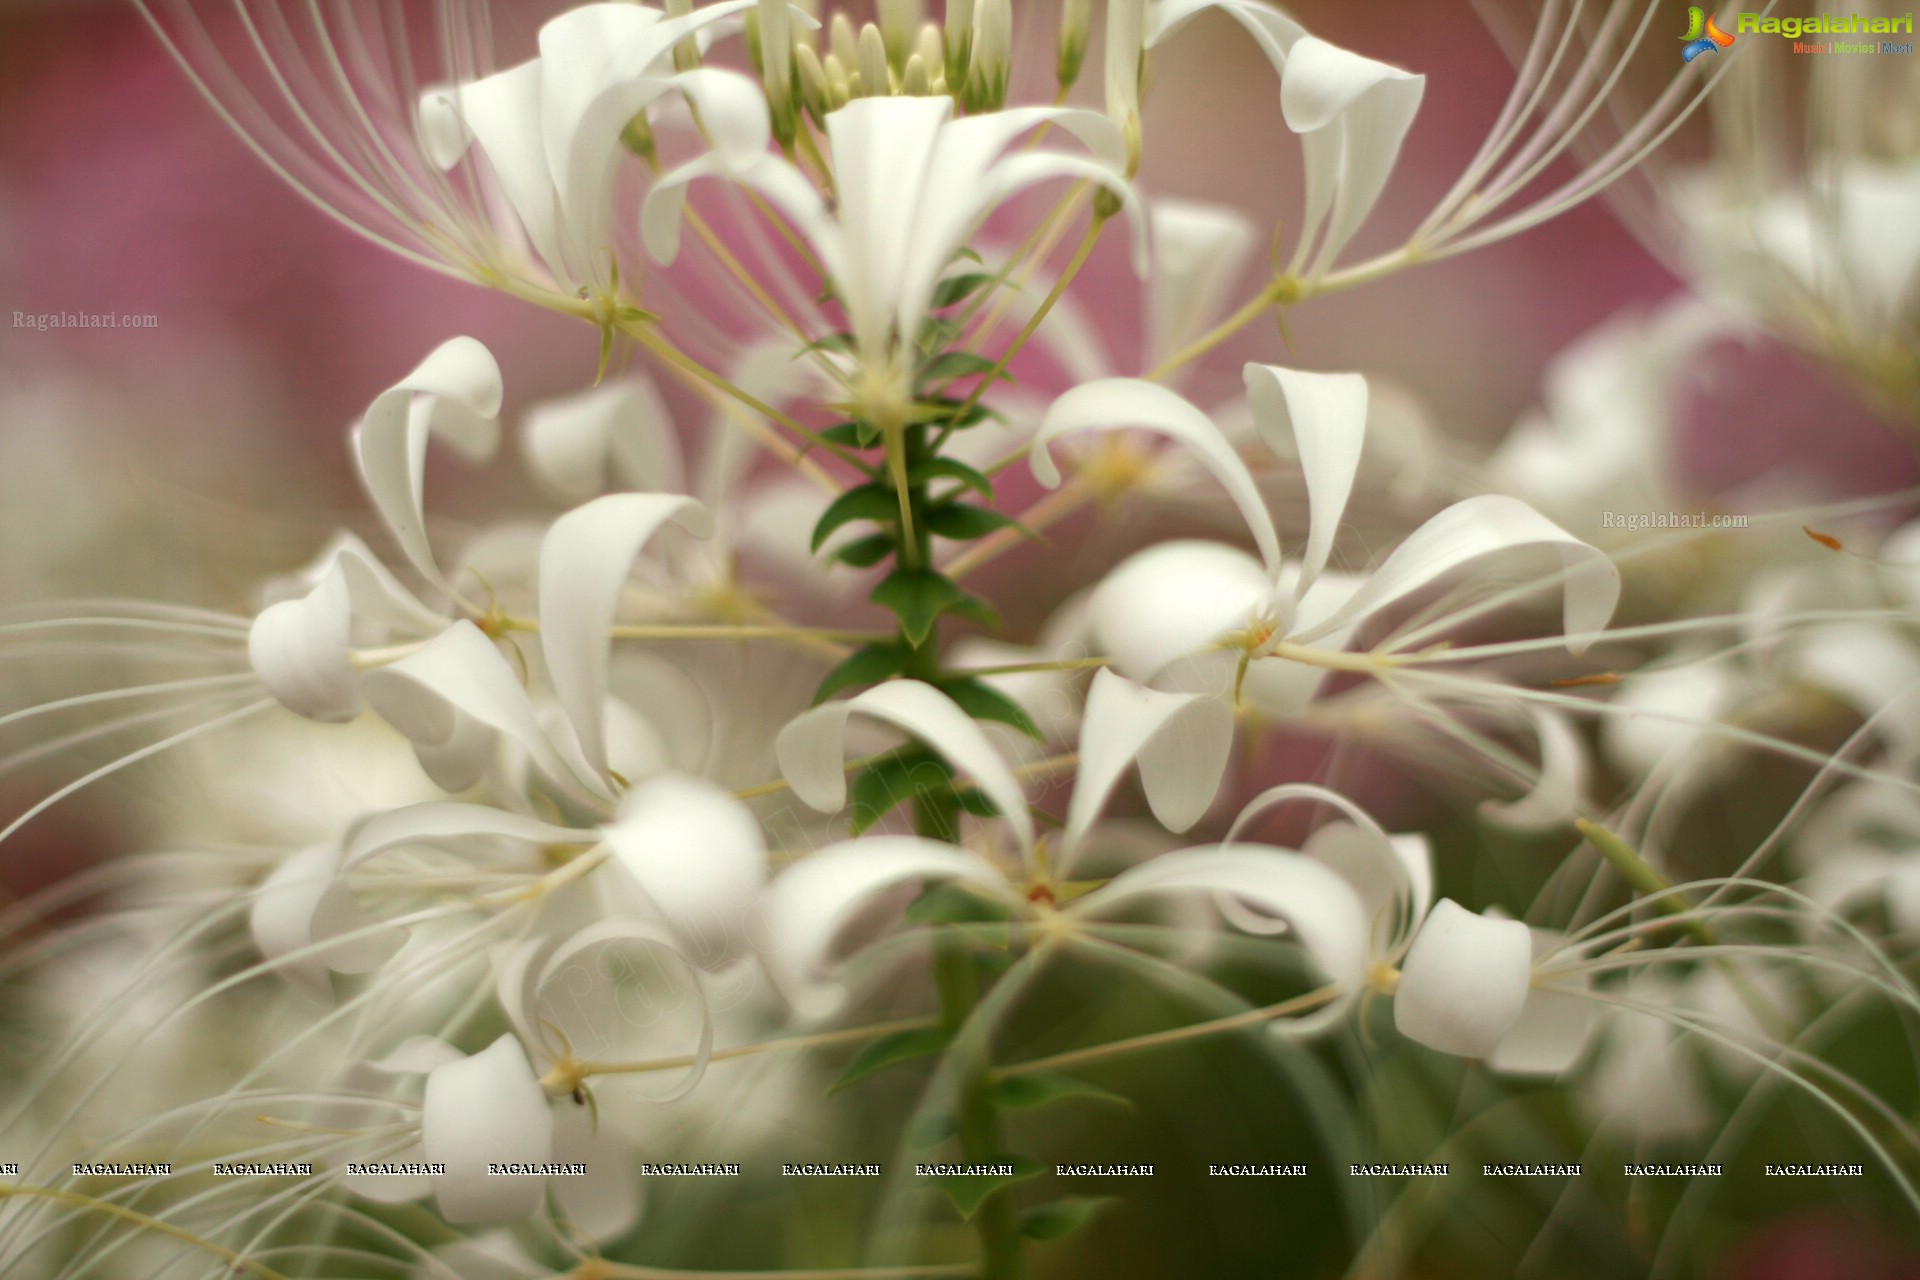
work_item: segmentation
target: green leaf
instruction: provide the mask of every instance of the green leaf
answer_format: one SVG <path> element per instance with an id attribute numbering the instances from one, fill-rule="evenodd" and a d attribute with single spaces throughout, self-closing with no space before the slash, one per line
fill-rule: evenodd
<path id="1" fill-rule="evenodd" d="M 1043 736 L 1022 708 L 1014 701 L 979 679 L 963 678 L 943 680 L 938 686 L 973 719 L 1004 723 L 1037 740 Z"/>
<path id="2" fill-rule="evenodd" d="M 957 1129 L 957 1118 L 954 1112 L 942 1109 L 920 1113 L 903 1130 L 903 1139 L 909 1147 L 918 1150 L 926 1150 L 937 1146 L 954 1135 Z"/>
<path id="3" fill-rule="evenodd" d="M 824 351 L 851 354 L 855 346 L 854 336 L 848 332 L 839 332 L 827 335 L 803 346 L 795 353 L 795 358 L 816 351 Z M 832 294 L 830 289 L 821 295 L 821 301 L 830 299 Z"/>
<path id="4" fill-rule="evenodd" d="M 991 501 L 994 495 L 992 482 L 984 473 L 956 459 L 948 457 L 936 457 L 914 465 L 908 472 L 909 482 L 913 484 L 925 484 L 936 478 L 953 478 L 977 493 L 983 498 Z"/>
<path id="5" fill-rule="evenodd" d="M 957 379 L 993 373 L 999 367 L 996 360 L 977 353 L 964 351 L 946 351 L 921 365 L 916 377 L 916 385 L 935 384 Z M 1000 369 L 996 377 L 1012 382 L 1012 376 Z"/>
<path id="6" fill-rule="evenodd" d="M 1016 1184 L 1039 1176 L 1043 1171 L 1038 1162 L 1026 1157 L 1011 1156 L 991 1162 L 1011 1164 L 1013 1171 L 1007 1174 L 955 1175 L 939 1179 L 941 1187 L 963 1218 L 970 1220 L 990 1196 Z"/>
<path id="7" fill-rule="evenodd" d="M 1108 1206 L 1119 1201 L 1119 1197 L 1109 1196 L 1093 1197 L 1069 1196 L 1024 1210 L 1018 1215 L 1019 1231 L 1024 1237 L 1042 1241 L 1058 1240 L 1072 1234 L 1087 1225 L 1095 1215 Z"/>
<path id="8" fill-rule="evenodd" d="M 924 515 L 924 525 L 937 536 L 957 541 L 976 539 L 1003 528 L 1022 528 L 1016 520 L 996 511 L 964 503 L 952 502 L 929 508 Z"/>
<path id="9" fill-rule="evenodd" d="M 1005 903 L 984 897 L 959 884 L 941 884 L 928 887 L 904 912 L 905 919 L 912 923 L 935 924 L 953 924 L 1005 922 L 1011 918 L 1011 911 Z"/>
<path id="10" fill-rule="evenodd" d="M 988 1087 L 986 1094 L 997 1108 L 1013 1110 L 1033 1109 L 1068 1099 L 1082 1099 L 1116 1104 L 1126 1107 L 1133 1106 L 1127 1098 L 1074 1077 L 1056 1073 L 1034 1073 L 1002 1078 Z"/>
<path id="11" fill-rule="evenodd" d="M 858 685 L 877 684 L 900 672 L 911 658 L 911 649 L 888 641 L 864 645 L 827 673 L 814 697 L 815 706 L 843 689 Z"/>
<path id="12" fill-rule="evenodd" d="M 910 747 L 883 758 L 857 775 L 849 786 L 850 829 L 858 836 L 896 807 L 924 794 L 951 792 L 953 775 L 944 761 L 922 748 Z"/>
<path id="13" fill-rule="evenodd" d="M 845 448 L 860 449 L 870 448 L 880 440 L 881 433 L 878 427 L 864 421 L 850 421 L 837 424 L 818 433 L 822 439 Z"/>
<path id="14" fill-rule="evenodd" d="M 992 273 L 977 272 L 951 276 L 941 281 L 933 294 L 932 310 L 941 310 L 958 303 L 996 279 Z"/>
<path id="15" fill-rule="evenodd" d="M 959 429 L 970 427 L 990 418 L 1005 423 L 1005 415 L 977 401 L 968 409 L 966 399 L 935 396 L 916 399 L 913 412 L 916 420 L 936 422 Z M 959 413 L 965 407 L 966 413 Z"/>
<path id="16" fill-rule="evenodd" d="M 848 491 L 831 503 L 815 525 L 810 548 L 816 553 L 835 530 L 854 520 L 866 520 L 883 523 L 899 517 L 898 497 L 891 488 L 878 484 L 866 484 Z"/>
<path id="17" fill-rule="evenodd" d="M 901 568 L 896 570 L 875 587 L 869 598 L 870 602 L 895 614 L 906 638 L 916 648 L 924 645 L 941 613 L 957 608 L 970 597 L 944 575 L 929 570 Z"/>
<path id="18" fill-rule="evenodd" d="M 951 1038 L 951 1030 L 936 1026 L 892 1033 L 867 1045 L 828 1090 L 829 1097 L 893 1065 L 944 1052 Z"/>
<path id="19" fill-rule="evenodd" d="M 830 558 L 838 560 L 856 568 L 866 568 L 876 564 L 896 549 L 896 539 L 892 533 L 883 532 L 860 538 L 834 551 Z"/>

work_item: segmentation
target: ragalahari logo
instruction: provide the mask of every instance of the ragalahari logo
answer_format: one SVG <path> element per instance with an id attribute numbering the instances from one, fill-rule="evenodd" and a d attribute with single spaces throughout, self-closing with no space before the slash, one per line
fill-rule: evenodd
<path id="1" fill-rule="evenodd" d="M 1720 48 L 1724 49 L 1734 43 L 1735 37 L 1727 33 L 1719 27 L 1713 17 L 1696 5 L 1688 9 L 1688 27 L 1682 38 L 1686 43 L 1682 51 L 1683 60 L 1689 63 L 1701 54 Z"/>

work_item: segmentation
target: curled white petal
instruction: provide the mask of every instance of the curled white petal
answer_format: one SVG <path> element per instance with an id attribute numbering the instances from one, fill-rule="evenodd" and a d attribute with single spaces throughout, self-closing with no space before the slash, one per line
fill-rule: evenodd
<path id="1" fill-rule="evenodd" d="M 1299 457 L 1310 506 L 1309 531 L 1295 594 L 1304 594 L 1325 567 L 1357 475 L 1366 432 L 1368 393 L 1366 380 L 1359 374 L 1306 372 L 1249 362 L 1243 371 L 1256 428 L 1279 452 Z M 1289 449 L 1275 437 L 1283 436 L 1293 447 Z"/>
<path id="2" fill-rule="evenodd" d="M 1511 828 L 1538 829 L 1569 823 L 1578 812 L 1583 799 L 1587 770 L 1586 748 L 1567 717 L 1554 711 L 1532 709 L 1529 714 L 1539 743 L 1540 762 L 1535 782 L 1525 795 L 1508 803 L 1488 802 L 1481 805 L 1480 813 Z"/>
<path id="3" fill-rule="evenodd" d="M 1571 1068 L 1584 1053 L 1599 1022 L 1604 1007 L 1586 995 L 1589 985 L 1586 975 L 1566 964 L 1557 965 L 1548 957 L 1561 945 L 1564 935 L 1537 929 L 1531 932 L 1534 961 L 1546 963 L 1537 971 L 1519 1018 L 1488 1057 L 1487 1064 L 1493 1071 L 1516 1075 L 1559 1076 Z"/>
<path id="4" fill-rule="evenodd" d="M 704 506 L 682 494 L 611 494 L 584 504 L 556 520 L 541 544 L 539 576 L 539 606 L 542 648 L 556 696 L 577 733 L 581 753 L 597 774 L 606 772 L 605 704 L 612 629 L 622 588 L 641 549 L 669 521 L 703 537 L 711 534 L 711 517 Z"/>
<path id="5" fill-rule="evenodd" d="M 681 460 L 671 417 L 652 380 L 635 377 L 541 404 L 528 413 L 521 438 L 523 456 L 531 473 L 545 488 L 564 500 L 578 503 L 599 495 L 612 484 L 642 491 L 677 491 L 683 484 Z"/>
<path id="6" fill-rule="evenodd" d="M 1218 790 L 1232 744 L 1232 713 L 1222 700 L 1195 694 L 1164 693 L 1144 688 L 1104 669 L 1096 673 L 1088 694 L 1080 739 L 1080 764 L 1062 843 L 1062 863 L 1069 859 L 1099 815 L 1128 765 L 1136 764 L 1155 817 L 1172 832 L 1183 832 L 1203 816 Z"/>
<path id="7" fill-rule="evenodd" d="M 580 759 L 567 760 L 542 731 L 526 693 L 506 659 L 471 622 L 460 621 L 415 652 L 362 678 L 363 695 L 382 717 L 414 743 L 423 765 L 436 782 L 452 791 L 477 781 L 487 765 L 493 733 L 504 733 L 524 747 L 535 762 L 557 780 L 571 780 L 605 794 L 606 784 Z"/>
<path id="8" fill-rule="evenodd" d="M 546 1163 L 551 1157 L 553 1123 L 550 1105 L 517 1039 L 509 1033 L 478 1054 L 436 1068 L 428 1073 L 421 1113 L 422 1148 L 428 1162 L 446 1165 L 445 1173 L 434 1177 L 434 1190 L 443 1216 L 451 1223 L 466 1224 L 510 1221 L 532 1214 L 540 1205 L 545 1189 L 541 1179 L 489 1177 L 488 1163 Z"/>
<path id="9" fill-rule="evenodd" d="M 1394 999 L 1395 1024 L 1401 1034 L 1430 1048 L 1463 1057 L 1487 1058 L 1520 1021 L 1531 981 L 1532 941 L 1525 923 L 1473 913 L 1450 899 L 1442 899 L 1433 907 L 1405 959 Z"/>
<path id="10" fill-rule="evenodd" d="M 1278 573 L 1281 546 L 1254 480 L 1228 439 L 1206 415 L 1185 399 L 1163 387 L 1138 379 L 1116 378 L 1084 384 L 1064 394 L 1050 406 L 1033 441 L 1029 461 L 1034 474 L 1048 488 L 1058 487 L 1062 477 L 1048 446 L 1062 436 L 1081 432 L 1141 428 L 1167 435 L 1191 453 L 1221 483 L 1238 508 L 1270 573 Z"/>
<path id="11" fill-rule="evenodd" d="M 341 724 L 359 715 L 362 703 L 351 655 L 352 602 L 345 574 L 336 564 L 305 597 L 271 604 L 254 619 L 248 634 L 248 656 L 254 671 L 268 691 L 286 708 L 314 720 Z"/>
<path id="12" fill-rule="evenodd" d="M 1368 960 L 1368 927 L 1360 900 L 1342 877 L 1322 864 L 1297 853 L 1261 846 L 1224 844 L 1216 847 L 1182 850 L 1156 857 L 1127 870 L 1093 894 L 1075 902 L 1074 909 L 1102 912 L 1133 898 L 1203 892 L 1238 900 L 1270 916 L 1282 918 L 1322 970 L 1334 983 L 1356 991 L 1364 978 Z"/>
<path id="13" fill-rule="evenodd" d="M 316 1000 L 331 1000 L 328 970 L 349 973 L 367 972 L 384 963 L 406 941 L 406 929 L 382 925 L 359 906 L 340 878 L 341 856 L 332 846 L 317 846 L 289 856 L 263 882 L 249 911 L 250 932 L 263 957 L 294 986 Z"/>
<path id="14" fill-rule="evenodd" d="M 836 938 L 862 907 L 883 891 L 914 880 L 964 881 L 1004 889 L 1005 877 L 984 860 L 952 846 L 911 836 L 879 836 L 827 846 L 787 869 L 771 885 L 762 903 L 766 963 L 770 974 L 803 1016 L 823 1016 L 839 1003 L 845 991 L 822 976 Z"/>
<path id="15" fill-rule="evenodd" d="M 476 846 L 502 843 L 529 847 L 580 842 L 591 834 L 486 805 L 430 802 L 377 814 L 360 826 L 347 846 L 342 864 L 348 871 L 389 850 L 407 846 L 425 846 L 451 849 L 471 855 Z"/>
<path id="16" fill-rule="evenodd" d="M 603 831 L 617 861 L 656 904 L 668 922 L 702 958 L 724 956 L 738 949 L 749 907 L 764 883 L 768 856 L 760 825 L 751 810 L 728 790 L 702 778 L 667 773 L 640 784 L 623 799 L 617 820 Z"/>
<path id="17" fill-rule="evenodd" d="M 1407 537 L 1342 607 L 1291 639 L 1304 643 L 1366 618 L 1481 557 L 1526 548 L 1547 548 L 1557 553 L 1563 566 L 1563 624 L 1570 652 L 1582 653 L 1611 617 L 1622 589 L 1619 570 L 1603 552 L 1574 537 L 1516 498 L 1489 494 L 1466 499 L 1439 512 Z"/>
<path id="18" fill-rule="evenodd" d="M 474 461 L 490 455 L 498 443 L 498 422 L 503 390 L 499 367 L 485 346 L 471 337 L 457 337 L 439 346 L 405 378 L 377 396 L 352 434 L 352 448 L 362 483 L 375 508 L 412 566 L 433 583 L 442 581 L 427 538 L 423 509 L 425 457 L 429 436 L 438 435 Z"/>
<path id="19" fill-rule="evenodd" d="M 1229 206 L 1162 198 L 1149 204 L 1156 267 L 1148 281 L 1146 359 L 1156 366 L 1198 335 L 1221 313 L 1230 290 L 1242 279 L 1243 268 L 1256 240 L 1253 225 L 1243 213 Z"/>
<path id="20" fill-rule="evenodd" d="M 958 770 L 969 776 L 1012 826 L 1023 850 L 1033 848 L 1032 821 L 1020 783 L 976 722 L 943 693 L 923 682 L 902 680 L 886 682 L 848 700 L 825 703 L 799 715 L 782 730 L 774 744 L 782 773 L 800 799 L 821 812 L 835 812 L 846 803 L 844 746 L 849 716 L 857 713 L 885 722 L 924 742 Z"/>

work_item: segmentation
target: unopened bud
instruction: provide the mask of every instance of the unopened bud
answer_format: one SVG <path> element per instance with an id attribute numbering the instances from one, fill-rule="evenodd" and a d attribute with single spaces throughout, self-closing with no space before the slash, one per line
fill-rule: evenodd
<path id="1" fill-rule="evenodd" d="M 926 61 L 916 52 L 908 58 L 901 80 L 901 91 L 904 95 L 922 97 L 929 96 L 931 92 L 931 80 Z"/>
<path id="2" fill-rule="evenodd" d="M 1063 90 L 1071 87 L 1077 80 L 1083 66 L 1090 36 L 1092 0 L 1064 0 L 1057 69 L 1058 83 Z"/>
<path id="3" fill-rule="evenodd" d="M 1005 103 L 1010 75 L 1012 32 L 1011 0 L 981 0 L 977 7 L 974 43 L 966 90 L 966 104 L 970 110 L 982 111 L 998 110 Z"/>
<path id="4" fill-rule="evenodd" d="M 887 96 L 891 90 L 891 77 L 884 40 L 878 28 L 869 22 L 859 32 L 857 66 L 867 94 L 874 96 Z"/>
<path id="5" fill-rule="evenodd" d="M 1123 210 L 1123 200 L 1116 192 L 1104 186 L 1096 189 L 1093 199 L 1092 208 L 1094 217 L 1101 221 L 1109 220 Z"/>
<path id="6" fill-rule="evenodd" d="M 878 8 L 879 25 L 884 41 L 889 64 L 897 72 L 903 72 L 907 59 L 913 51 L 913 43 L 924 14 L 922 0 L 880 0 Z"/>
<path id="7" fill-rule="evenodd" d="M 795 48 L 796 76 L 802 104 L 816 123 L 824 129 L 824 118 L 832 109 L 828 78 L 818 55 L 810 44 L 800 43 Z"/>
<path id="8" fill-rule="evenodd" d="M 792 144 L 797 125 L 793 105 L 792 83 L 794 74 L 792 29 L 788 0 L 760 0 L 757 15 L 758 42 L 762 76 L 774 134 L 783 147 Z M 755 30 L 755 24 L 749 23 L 749 34 Z"/>
<path id="9" fill-rule="evenodd" d="M 849 73 L 859 65 L 857 32 L 850 19 L 845 12 L 836 12 L 831 20 L 829 28 L 829 50 Z"/>
<path id="10" fill-rule="evenodd" d="M 684 72 L 696 69 L 702 64 L 697 40 L 690 36 L 676 44 L 673 51 L 673 59 L 676 71 Z M 687 16 L 693 12 L 693 0 L 665 0 L 664 14 L 670 19 Z"/>
<path id="11" fill-rule="evenodd" d="M 971 61 L 971 53 L 974 37 L 974 0 L 948 0 L 945 16 L 945 77 L 950 90 L 958 94 L 966 83 Z"/>
<path id="12" fill-rule="evenodd" d="M 830 54 L 823 61 L 823 68 L 827 83 L 830 110 L 836 110 L 844 106 L 855 96 L 849 72 L 837 56 Z"/>

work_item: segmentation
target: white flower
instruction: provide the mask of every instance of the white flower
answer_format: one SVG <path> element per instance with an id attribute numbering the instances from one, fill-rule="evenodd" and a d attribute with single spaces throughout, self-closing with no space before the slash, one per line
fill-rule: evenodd
<path id="1" fill-rule="evenodd" d="M 1304 207 L 1290 273 L 1308 281 L 1324 276 L 1372 210 L 1396 161 L 1423 94 L 1425 78 L 1345 50 L 1311 35 L 1290 17 L 1255 0 L 1158 0 L 1148 17 L 1147 47 L 1158 46 L 1198 13 L 1215 8 L 1236 20 L 1253 36 L 1281 79 L 1281 104 L 1287 127 L 1300 137 L 1305 167 Z"/>
<path id="2" fill-rule="evenodd" d="M 1317 374 L 1249 363 L 1245 373 L 1257 431 L 1270 442 L 1285 441 L 1302 468 L 1310 509 L 1308 536 L 1298 562 L 1283 562 L 1278 535 L 1244 463 L 1218 428 L 1190 402 L 1149 383 L 1116 378 L 1081 386 L 1056 400 L 1034 441 L 1032 470 L 1049 487 L 1061 480 L 1047 447 L 1068 433 L 1140 426 L 1172 436 L 1220 481 L 1249 527 L 1259 559 L 1231 547 L 1201 542 L 1167 542 L 1140 553 L 1114 569 L 1096 590 L 1091 607 L 1093 635 L 1121 672 L 1138 681 L 1153 681 L 1178 660 L 1231 643 L 1256 658 L 1282 645 L 1341 644 L 1360 623 L 1455 571 L 1495 554 L 1543 548 L 1556 553 L 1565 571 L 1564 618 L 1568 647 L 1579 653 L 1610 617 L 1620 591 L 1619 572 L 1606 557 L 1516 500 L 1495 494 L 1469 498 L 1438 513 L 1410 534 L 1371 574 L 1348 580 L 1324 574 L 1357 473 L 1366 423 L 1366 384 L 1357 374 Z"/>
<path id="3" fill-rule="evenodd" d="M 1091 686 L 1080 739 L 1080 770 L 1056 857 L 1042 861 L 1019 785 L 976 727 L 932 688 L 903 681 L 882 685 L 839 707 L 825 706 L 796 720 L 782 737 L 782 762 L 799 795 L 822 808 L 843 804 L 841 742 L 849 714 L 880 716 L 938 751 L 993 801 L 1016 838 L 1018 870 L 964 848 L 916 836 L 875 836 L 829 845 L 789 868 L 770 886 L 764 905 L 770 971 L 803 1014 L 822 1015 L 839 1003 L 840 989 L 825 977 L 835 942 L 862 907 L 884 891 L 912 882 L 963 882 L 1025 916 L 1038 912 L 1070 927 L 1141 899 L 1214 901 L 1232 924 L 1254 923 L 1265 933 L 1282 920 L 1332 982 L 1356 993 L 1365 981 L 1370 925 L 1362 895 L 1343 873 L 1314 856 L 1234 841 L 1166 853 L 1138 864 L 1090 892 L 1075 896 L 1066 881 L 1112 792 L 1128 768 L 1138 768 L 1149 804 L 1162 826 L 1181 831 L 1200 819 L 1219 787 L 1232 734 L 1227 710 L 1217 698 L 1150 691 L 1102 670 Z"/>
<path id="4" fill-rule="evenodd" d="M 1123 177 L 1124 144 L 1113 124 L 1098 113 L 1075 109 L 1023 108 L 954 120 L 950 98 L 882 97 L 856 100 L 826 118 L 834 167 L 836 200 L 832 207 L 795 166 L 771 155 L 741 167 L 719 154 L 700 157 L 659 179 L 646 200 L 641 225 L 650 254 L 665 263 L 677 257 L 687 186 L 697 178 L 723 175 L 757 190 L 785 214 L 818 253 L 847 312 L 863 375 L 873 383 L 860 398 L 898 413 L 905 407 L 907 360 L 945 268 L 988 213 L 1028 186 L 1055 178 L 1091 181 L 1114 193 L 1138 223 L 1138 204 Z M 1049 124 L 1070 133 L 1091 148 L 1092 160 L 1042 148 L 1001 155 L 1019 136 Z M 1146 242 L 1143 227 L 1135 226 L 1135 265 L 1144 275 Z"/>
<path id="5" fill-rule="evenodd" d="M 675 45 L 704 26 L 751 8 L 755 0 L 723 0 L 682 18 L 667 19 L 660 11 L 628 3 L 594 3 L 568 10 L 542 25 L 538 58 L 471 83 L 429 90 L 422 96 L 419 120 L 429 156 L 445 170 L 457 167 L 470 144 L 477 143 L 530 244 L 561 294 L 612 297 L 618 287 L 613 188 L 624 155 L 619 140 L 633 118 L 665 94 L 679 92 L 697 105 L 712 144 L 738 164 L 765 150 L 770 134 L 766 102 L 751 80 L 713 69 L 674 73 L 670 56 Z"/>

